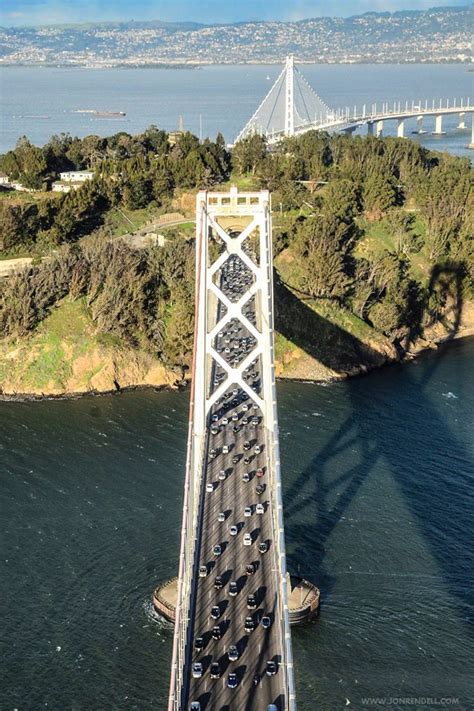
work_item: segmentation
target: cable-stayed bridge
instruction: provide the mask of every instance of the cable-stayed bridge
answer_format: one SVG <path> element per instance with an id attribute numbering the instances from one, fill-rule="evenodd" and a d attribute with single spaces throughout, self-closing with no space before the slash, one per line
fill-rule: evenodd
<path id="1" fill-rule="evenodd" d="M 283 70 L 251 118 L 238 136 L 237 140 L 256 134 L 265 136 L 269 145 L 274 144 L 284 137 L 299 135 L 311 130 L 352 132 L 365 125 L 369 134 L 383 135 L 385 121 L 397 121 L 397 137 L 405 137 L 406 121 L 411 118 L 416 119 L 416 133 L 425 133 L 424 122 L 425 117 L 434 117 L 434 127 L 433 134 L 443 134 L 443 117 L 447 115 L 459 114 L 459 128 L 466 128 L 466 116 L 471 115 L 472 131 L 470 147 L 474 149 L 474 105 L 469 98 L 438 100 L 383 102 L 374 103 L 357 107 L 330 108 L 317 94 L 308 83 L 295 63 L 294 58 L 290 56 L 286 60 Z"/>

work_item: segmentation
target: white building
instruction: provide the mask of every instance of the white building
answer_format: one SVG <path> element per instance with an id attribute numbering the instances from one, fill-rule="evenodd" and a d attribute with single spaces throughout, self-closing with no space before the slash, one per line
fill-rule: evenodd
<path id="1" fill-rule="evenodd" d="M 0 185 L 4 185 L 8 186 L 10 185 L 9 178 L 5 173 L 1 172 L 0 173 Z"/>
<path id="2" fill-rule="evenodd" d="M 88 171 L 84 170 L 82 171 L 68 171 L 60 173 L 60 180 L 64 182 L 77 183 L 81 183 L 93 179 L 94 175 L 93 171 Z"/>

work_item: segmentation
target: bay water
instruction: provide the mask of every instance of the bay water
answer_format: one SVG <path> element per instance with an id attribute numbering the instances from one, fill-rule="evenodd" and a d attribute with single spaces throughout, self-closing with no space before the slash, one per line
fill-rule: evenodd
<path id="1" fill-rule="evenodd" d="M 325 386 L 309 383 L 279 383 L 278 392 L 288 567 L 320 585 L 322 600 L 319 619 L 293 630 L 298 706 L 302 711 L 377 708 L 389 704 L 376 699 L 415 698 L 412 708 L 435 709 L 435 699 L 457 698 L 456 709 L 474 709 L 473 549 L 474 449 L 474 339 L 463 339 L 410 363 L 388 367 L 364 377 Z M 0 596 L 2 609 L 0 710 L 5 711 L 59 711 L 162 710 L 166 708 L 173 628 L 154 614 L 150 598 L 155 585 L 176 575 L 184 478 L 188 393 L 145 390 L 108 396 L 34 402 L 0 402 Z"/>

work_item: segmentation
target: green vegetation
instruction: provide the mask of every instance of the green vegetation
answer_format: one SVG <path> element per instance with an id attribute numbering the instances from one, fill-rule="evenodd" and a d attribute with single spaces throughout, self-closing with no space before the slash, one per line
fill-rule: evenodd
<path id="1" fill-rule="evenodd" d="M 0 330 L 9 343 L 34 338 L 35 354 L 26 377 L 38 385 L 64 382 L 69 374 L 64 345 L 87 354 L 90 343 L 145 352 L 182 377 L 190 365 L 193 332 L 194 264 L 193 223 L 159 228 L 169 240 L 162 248 L 135 249 L 115 238 L 149 222 L 171 207 L 175 193 L 218 185 L 224 191 L 231 183 L 246 190 L 271 189 L 274 214 L 275 291 L 277 336 L 276 351 L 280 361 L 293 366 L 304 351 L 333 372 L 352 372 L 362 363 L 376 364 L 408 349 L 430 328 L 441 324 L 448 333 L 459 326 L 462 303 L 474 296 L 474 265 L 472 169 L 468 160 L 430 152 L 410 140 L 330 136 L 315 132 L 284 141 L 269 153 L 263 139 L 255 135 L 238 143 L 230 157 L 221 138 L 203 143 L 186 133 L 171 147 L 166 133 L 152 127 L 137 137 L 122 133 L 108 138 L 59 136 L 39 150 L 25 140 L 0 159 L 0 169 L 32 186 L 43 186 L 61 170 L 93 166 L 96 177 L 77 190 L 62 196 L 39 193 L 0 201 L 0 258 L 6 254 L 44 251 L 48 258 L 0 282 Z M 92 377 L 96 362 L 83 377 Z"/>

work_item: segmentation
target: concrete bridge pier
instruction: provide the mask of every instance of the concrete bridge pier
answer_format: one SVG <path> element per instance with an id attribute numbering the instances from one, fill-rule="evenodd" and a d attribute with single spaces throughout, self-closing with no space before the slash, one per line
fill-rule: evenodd
<path id="1" fill-rule="evenodd" d="M 382 120 L 378 120 L 376 123 L 376 136 L 378 137 L 382 137 L 383 135 L 384 121 Z"/>
<path id="2" fill-rule="evenodd" d="M 471 142 L 467 148 L 474 149 L 474 113 L 471 113 Z"/>
<path id="3" fill-rule="evenodd" d="M 437 114 L 435 117 L 435 129 L 432 133 L 432 135 L 442 135 L 445 133 L 442 128 L 442 122 L 443 118 L 442 114 Z"/>
<path id="4" fill-rule="evenodd" d="M 460 112 L 459 114 L 459 118 L 458 129 L 464 129 L 466 128 L 465 121 L 465 112 Z"/>
<path id="5" fill-rule="evenodd" d="M 423 126 L 424 126 L 424 115 L 420 115 L 416 117 L 416 129 L 412 132 L 415 134 L 422 134 L 426 133 Z"/>
<path id="6" fill-rule="evenodd" d="M 367 135 L 373 136 L 374 134 L 374 122 L 372 121 L 368 121 L 367 124 Z"/>
<path id="7" fill-rule="evenodd" d="M 357 127 L 356 126 L 352 126 L 344 129 L 343 128 L 343 133 L 345 133 L 347 135 L 352 135 L 355 131 Z"/>
<path id="8" fill-rule="evenodd" d="M 405 119 L 402 118 L 398 119 L 397 128 L 397 137 L 402 138 L 406 137 L 405 136 Z"/>

